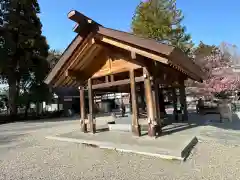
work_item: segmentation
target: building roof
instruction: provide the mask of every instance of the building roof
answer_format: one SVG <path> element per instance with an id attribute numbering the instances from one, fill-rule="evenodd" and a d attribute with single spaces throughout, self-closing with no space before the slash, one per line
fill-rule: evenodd
<path id="1" fill-rule="evenodd" d="M 69 62 L 72 56 L 81 51 L 81 45 L 85 43 L 84 41 L 88 38 L 90 33 L 92 38 L 100 37 L 102 39 L 106 37 L 108 41 L 104 42 L 114 46 L 118 46 L 115 44 L 111 44 L 110 41 L 121 43 L 124 45 L 123 49 L 129 51 L 140 50 L 145 52 L 145 54 L 141 54 L 143 57 L 146 54 L 151 55 L 147 57 L 160 57 L 154 59 L 157 60 L 160 58 L 167 60 L 165 63 L 174 68 L 186 74 L 190 78 L 198 81 L 202 81 L 204 75 L 200 67 L 193 62 L 187 55 L 178 48 L 165 44 L 156 41 L 152 39 L 148 39 L 136 36 L 130 33 L 125 32 L 103 27 L 103 26 L 97 23 L 91 19 L 80 13 L 76 11 L 72 11 L 67 15 L 71 19 L 78 23 L 73 30 L 79 34 L 75 38 L 67 48 L 58 62 L 45 79 L 45 83 L 49 84 L 53 84 L 54 79 L 58 78 L 63 75 L 63 69 L 69 66 Z"/>

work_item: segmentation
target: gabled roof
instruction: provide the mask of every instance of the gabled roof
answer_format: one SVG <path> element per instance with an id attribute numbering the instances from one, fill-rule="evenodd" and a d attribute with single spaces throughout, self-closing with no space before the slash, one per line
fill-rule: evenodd
<path id="1" fill-rule="evenodd" d="M 159 60 L 159 58 L 165 59 L 166 61 L 165 63 L 182 72 L 186 74 L 192 79 L 199 81 L 203 79 L 204 75 L 200 68 L 179 49 L 175 47 L 166 44 L 160 43 L 152 39 L 142 38 L 132 34 L 112 29 L 106 28 L 80 13 L 76 11 L 71 11 L 68 16 L 72 20 L 78 23 L 73 30 L 78 33 L 78 34 L 72 42 L 65 51 L 59 61 L 51 71 L 45 80 L 45 84 L 51 84 L 54 79 L 58 76 L 61 70 L 67 63 L 88 36 L 91 32 L 93 38 L 95 37 L 99 37 L 103 39 L 106 39 L 105 43 L 108 43 L 113 46 L 121 46 L 115 43 L 121 43 L 125 46 L 119 47 L 129 51 L 136 50 L 137 54 L 139 51 L 143 51 L 146 53 L 140 55 L 145 56 L 147 53 L 151 57 L 160 57 L 158 58 L 150 58 L 155 60 Z M 110 42 L 115 42 L 114 44 Z"/>
<path id="2" fill-rule="evenodd" d="M 186 71 L 197 76 L 195 78 L 190 76 L 190 78 L 197 80 L 201 81 L 199 80 L 203 79 L 203 73 L 200 67 L 197 65 L 182 51 L 180 49 L 173 46 L 158 42 L 158 41 L 152 39 L 148 39 L 140 37 L 137 36 L 130 33 L 125 32 L 112 29 L 103 27 L 99 27 L 99 29 L 97 33 L 114 39 L 125 43 L 135 47 L 144 49 L 150 52 L 158 54 L 163 57 L 167 58 L 169 60 L 169 64 L 176 65 L 181 67 Z"/>

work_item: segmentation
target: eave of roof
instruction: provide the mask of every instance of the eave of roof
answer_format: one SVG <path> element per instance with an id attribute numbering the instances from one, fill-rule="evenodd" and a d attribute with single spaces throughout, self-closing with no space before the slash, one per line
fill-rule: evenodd
<path id="1" fill-rule="evenodd" d="M 51 82 L 56 75 L 62 67 L 67 61 L 72 54 L 76 49 L 81 42 L 82 42 L 83 38 L 81 36 L 77 35 L 69 45 L 63 53 L 60 59 L 55 65 L 50 72 L 44 81 L 47 84 L 51 84 Z"/>

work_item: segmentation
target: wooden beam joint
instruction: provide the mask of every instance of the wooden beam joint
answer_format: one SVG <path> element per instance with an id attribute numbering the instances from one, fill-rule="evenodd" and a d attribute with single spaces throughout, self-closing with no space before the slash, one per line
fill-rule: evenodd
<path id="1" fill-rule="evenodd" d="M 76 80 L 80 81 L 84 81 L 84 73 L 80 71 L 71 70 L 67 70 L 65 74 L 65 76 L 68 76 Z"/>

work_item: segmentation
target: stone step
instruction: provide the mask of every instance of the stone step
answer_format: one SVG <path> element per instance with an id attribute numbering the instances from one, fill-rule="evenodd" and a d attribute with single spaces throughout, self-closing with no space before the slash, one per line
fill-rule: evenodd
<path id="1" fill-rule="evenodd" d="M 132 130 L 132 128 L 130 124 L 108 124 L 109 130 L 112 131 L 118 131 L 131 132 Z"/>
<path id="2" fill-rule="evenodd" d="M 132 128 L 131 124 L 108 124 L 109 130 L 112 131 L 119 131 L 128 132 L 132 132 Z M 141 131 L 146 131 L 148 130 L 148 126 L 147 124 L 145 125 L 140 125 L 141 129 Z"/>

